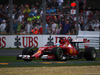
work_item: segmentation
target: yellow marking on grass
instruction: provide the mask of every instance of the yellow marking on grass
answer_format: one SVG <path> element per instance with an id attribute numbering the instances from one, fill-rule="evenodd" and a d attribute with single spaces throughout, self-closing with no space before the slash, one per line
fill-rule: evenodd
<path id="1" fill-rule="evenodd" d="M 42 62 L 40 63 L 47 64 L 51 64 L 53 62 Z"/>
<path id="2" fill-rule="evenodd" d="M 54 62 L 57 63 L 67 63 L 65 62 Z"/>
<path id="3" fill-rule="evenodd" d="M 8 65 L 8 63 L 0 63 L 0 65 Z"/>

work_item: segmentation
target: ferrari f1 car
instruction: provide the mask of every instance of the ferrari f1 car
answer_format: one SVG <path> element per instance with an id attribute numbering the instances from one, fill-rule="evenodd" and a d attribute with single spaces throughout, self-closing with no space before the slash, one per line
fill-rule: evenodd
<path id="1" fill-rule="evenodd" d="M 51 60 L 58 61 L 72 59 L 81 59 L 85 58 L 87 60 L 95 60 L 97 56 L 97 55 L 96 51 L 94 47 L 86 47 L 85 50 L 79 50 L 78 45 L 80 43 L 85 43 L 86 40 L 80 41 L 82 42 L 76 41 L 70 38 L 66 39 L 65 37 L 57 37 L 59 38 L 59 42 L 54 45 L 54 44 L 50 42 L 46 45 L 43 47 L 38 48 L 38 49 L 31 47 L 27 47 L 23 49 L 22 54 L 17 56 L 17 59 L 21 59 L 27 61 L 32 61 L 32 59 L 40 59 L 40 58 L 44 60 Z"/>

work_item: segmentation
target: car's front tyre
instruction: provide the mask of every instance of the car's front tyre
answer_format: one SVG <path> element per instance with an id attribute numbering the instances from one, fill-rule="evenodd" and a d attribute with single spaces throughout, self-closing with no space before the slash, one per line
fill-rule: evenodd
<path id="1" fill-rule="evenodd" d="M 23 55 L 30 55 L 30 56 L 34 54 L 35 50 L 31 47 L 27 47 L 23 49 L 22 54 Z M 25 61 L 32 61 L 32 59 L 22 59 Z"/>
<path id="2" fill-rule="evenodd" d="M 60 47 L 56 47 L 52 49 L 51 53 L 55 56 L 55 60 L 57 61 L 62 59 L 63 57 L 63 51 Z"/>

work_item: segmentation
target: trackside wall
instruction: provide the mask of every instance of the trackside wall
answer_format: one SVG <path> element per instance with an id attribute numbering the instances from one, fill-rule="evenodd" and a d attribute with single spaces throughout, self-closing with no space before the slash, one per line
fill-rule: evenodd
<path id="1" fill-rule="evenodd" d="M 51 38 L 50 35 L 1 35 L 0 38 L 0 47 L 9 48 L 16 48 L 17 47 L 21 48 L 28 47 L 38 47 L 45 46 L 47 43 L 48 42 L 51 40 L 54 44 L 60 39 L 57 39 L 57 37 L 67 37 L 65 38 L 72 37 L 74 39 L 76 39 L 76 35 L 51 35 Z"/>
<path id="2" fill-rule="evenodd" d="M 15 48 L 20 47 L 18 48 L 31 47 L 38 47 L 45 46 L 47 43 L 48 42 L 51 40 L 55 45 L 56 41 L 57 43 L 59 39 L 56 38 L 58 37 L 67 37 L 65 38 L 71 37 L 73 39 L 82 39 L 86 38 L 86 39 L 90 40 L 90 42 L 89 46 L 92 46 L 98 49 L 99 48 L 99 44 L 100 40 L 99 41 L 100 38 L 99 37 L 100 35 L 99 34 L 100 32 L 96 32 L 92 31 L 94 32 L 84 31 L 80 31 L 78 36 L 76 35 L 51 35 L 51 38 L 50 35 L 0 35 L 0 48 L 3 48 L 1 47 L 6 48 Z M 84 44 L 79 44 L 80 49 L 81 48 L 84 48 Z"/>

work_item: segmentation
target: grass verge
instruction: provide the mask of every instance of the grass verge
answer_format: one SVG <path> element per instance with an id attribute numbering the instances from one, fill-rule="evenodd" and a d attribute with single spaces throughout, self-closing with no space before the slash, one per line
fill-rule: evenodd
<path id="1" fill-rule="evenodd" d="M 17 61 L 16 56 L 0 56 L 0 62 L 13 62 L 22 61 L 24 60 L 18 60 Z M 66 60 L 69 61 L 87 61 L 84 59 L 80 59 L 72 60 L 74 59 L 70 60 Z M 32 61 L 44 61 L 41 59 L 35 59 Z M 100 57 L 98 57 L 97 56 L 96 61 L 100 61 Z"/>

